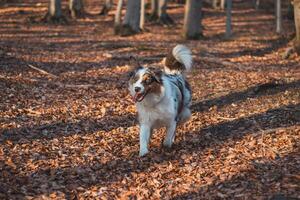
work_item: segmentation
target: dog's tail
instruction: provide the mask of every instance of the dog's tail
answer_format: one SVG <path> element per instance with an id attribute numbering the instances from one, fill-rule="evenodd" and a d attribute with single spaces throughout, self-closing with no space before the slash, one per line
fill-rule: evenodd
<path id="1" fill-rule="evenodd" d="M 165 73 L 170 74 L 180 74 L 184 71 L 189 71 L 192 67 L 192 57 L 191 52 L 186 46 L 182 45 L 178 44 L 180 45 L 175 46 L 172 51 L 168 54 L 166 58 L 164 58 L 164 63 Z"/>

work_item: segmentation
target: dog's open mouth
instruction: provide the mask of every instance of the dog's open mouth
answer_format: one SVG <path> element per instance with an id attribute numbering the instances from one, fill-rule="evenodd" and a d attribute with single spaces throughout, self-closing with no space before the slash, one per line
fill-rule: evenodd
<path id="1" fill-rule="evenodd" d="M 144 99 L 147 94 L 147 92 L 138 92 L 140 93 L 136 93 L 133 98 L 135 102 L 140 102 Z"/>

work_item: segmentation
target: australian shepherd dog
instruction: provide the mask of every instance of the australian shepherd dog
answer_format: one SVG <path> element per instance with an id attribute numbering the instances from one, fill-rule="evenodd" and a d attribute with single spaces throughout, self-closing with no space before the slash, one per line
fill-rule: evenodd
<path id="1" fill-rule="evenodd" d="M 156 67 L 144 67 L 138 64 L 135 65 L 134 68 L 130 74 L 129 89 L 137 108 L 140 127 L 140 146 L 139 155 L 144 157 L 148 152 L 148 145 L 153 129 L 162 127 L 166 127 L 166 135 L 162 144 L 166 147 L 171 147 L 174 141 L 176 128 L 177 125 L 186 121 L 190 118 L 191 114 L 190 108 L 191 102 L 191 88 L 185 77 L 184 72 L 190 70 L 192 66 L 192 57 L 191 52 L 185 45 L 177 45 L 172 50 L 163 60 L 164 69 L 162 70 Z"/>

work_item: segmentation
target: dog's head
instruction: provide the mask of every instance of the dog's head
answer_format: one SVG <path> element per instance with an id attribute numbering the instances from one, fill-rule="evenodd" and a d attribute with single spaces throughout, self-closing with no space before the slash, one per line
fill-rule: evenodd
<path id="1" fill-rule="evenodd" d="M 129 90 L 135 102 L 139 102 L 143 101 L 146 96 L 149 95 L 155 95 L 160 96 L 162 91 L 162 71 L 158 68 L 149 67 L 145 67 L 141 66 L 138 62 L 135 62 L 134 66 L 130 73 L 129 74 Z"/>

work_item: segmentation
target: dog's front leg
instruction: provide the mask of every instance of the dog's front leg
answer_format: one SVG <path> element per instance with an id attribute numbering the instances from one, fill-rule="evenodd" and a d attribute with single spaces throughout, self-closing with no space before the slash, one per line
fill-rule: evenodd
<path id="1" fill-rule="evenodd" d="M 164 146 L 169 148 L 171 147 L 173 142 L 174 142 L 175 137 L 176 125 L 176 121 L 172 121 L 167 128 L 167 133 L 163 143 Z"/>
<path id="2" fill-rule="evenodd" d="M 141 124 L 140 129 L 140 149 L 139 156 L 141 156 L 141 157 L 147 154 L 148 152 L 148 147 L 149 139 L 150 139 L 151 127 L 150 126 L 145 124 Z"/>

